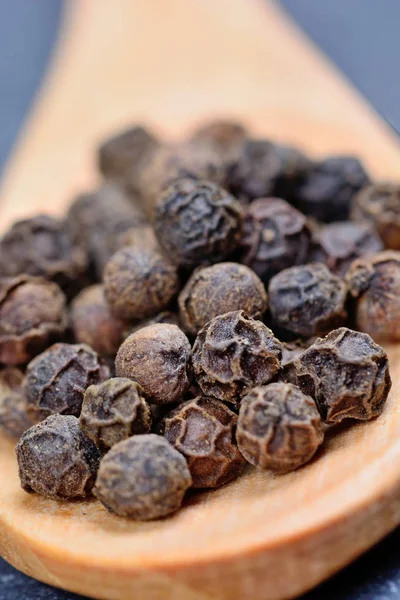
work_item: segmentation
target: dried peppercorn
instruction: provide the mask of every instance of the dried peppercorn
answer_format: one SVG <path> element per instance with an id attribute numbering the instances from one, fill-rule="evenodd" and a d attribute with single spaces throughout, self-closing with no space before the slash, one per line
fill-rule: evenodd
<path id="1" fill-rule="evenodd" d="M 284 200 L 276 198 L 262 198 L 251 203 L 244 214 L 243 234 L 241 244 L 241 258 L 242 262 L 252 268 L 266 284 L 276 274 L 286 268 L 305 263 L 308 257 L 310 242 L 310 234 L 305 216 L 291 206 Z"/>
<path id="2" fill-rule="evenodd" d="M 297 387 L 289 383 L 272 383 L 266 386 L 257 387 L 250 391 L 242 400 L 239 413 L 237 432 L 237 437 L 239 449 L 248 462 L 263 469 L 270 469 L 279 473 L 284 473 L 295 470 L 311 460 L 324 438 L 321 419 L 314 401 Z"/>
<path id="3" fill-rule="evenodd" d="M 179 290 L 179 281 L 176 267 L 165 257 L 151 249 L 130 246 L 123 248 L 114 254 L 108 262 L 104 271 L 104 285 L 106 298 L 112 313 L 120 319 L 133 320 L 138 320 L 154 316 L 159 312 L 165 309 Z"/>
<path id="4" fill-rule="evenodd" d="M 22 275 L 18 277 L 0 279 L 0 362 L 7 364 L 26 364 L 30 359 L 63 336 L 67 327 L 66 298 L 59 286 L 42 278 Z"/>
<path id="5" fill-rule="evenodd" d="M 314 337 L 307 340 L 299 339 L 282 343 L 282 350 L 281 369 L 278 375 L 278 380 L 289 383 L 296 383 L 296 378 L 292 376 L 295 372 L 295 361 L 304 351 L 314 343 L 317 338 Z"/>
<path id="6" fill-rule="evenodd" d="M 400 185 L 393 183 L 378 183 L 366 187 L 354 196 L 352 203 L 351 218 L 357 221 L 362 220 L 367 220 L 376 228 L 386 247 L 391 249 L 400 250 Z"/>
<path id="7" fill-rule="evenodd" d="M 262 322 L 251 318 L 243 311 L 234 311 L 216 317 L 207 323 L 199 333 L 194 344 L 191 362 L 194 376 L 204 395 L 235 404 L 239 402 L 241 396 L 251 388 L 269 382 L 279 372 L 282 347 L 271 331 Z"/>
<path id="8" fill-rule="evenodd" d="M 217 262 L 226 259 L 236 248 L 240 240 L 242 220 L 242 213 L 239 205 L 235 199 L 222 188 L 210 182 L 190 179 L 185 178 L 177 181 L 166 189 L 155 208 L 155 232 L 162 247 L 168 256 L 178 265 L 184 267 L 190 267 Z"/>
<path id="9" fill-rule="evenodd" d="M 148 433 L 151 427 L 152 420 L 150 408 L 143 396 L 142 389 L 137 383 L 125 378 L 113 378 L 100 384 L 92 385 L 85 391 L 80 418 L 80 426 L 89 438 L 102 450 L 107 450 L 116 444 L 134 435 Z"/>
<path id="10" fill-rule="evenodd" d="M 155 135 L 146 128 L 139 125 L 120 132 L 103 142 L 98 151 L 98 163 L 99 169 L 104 176 L 111 179 L 123 179 L 130 170 L 140 168 L 153 152 L 160 144 Z"/>
<path id="11" fill-rule="evenodd" d="M 109 375 L 109 370 L 94 351 L 88 346 L 84 344 L 73 344 L 59 343 L 53 345 L 30 362 L 27 368 L 24 388 L 32 411 L 39 417 L 43 419 L 52 414 L 58 413 L 79 416 L 85 390 L 91 385 L 99 383 L 107 379 Z"/>
<path id="12" fill-rule="evenodd" d="M 246 266 L 235 263 L 226 262 L 213 265 L 209 267 L 197 269 L 192 275 L 181 292 L 178 299 L 180 314 L 180 319 L 185 330 L 189 333 L 194 335 L 211 319 L 218 315 L 233 311 L 243 309 L 249 316 L 260 319 L 267 309 L 267 295 L 263 284 L 256 274 Z"/>
<path id="13" fill-rule="evenodd" d="M 173 446 L 185 456 L 191 473 L 194 488 L 217 488 L 236 478 L 244 468 L 245 462 L 237 447 L 235 439 L 235 432 L 238 416 L 217 399 L 203 397 L 198 397 L 181 404 L 164 418 L 160 427 L 160 431 Z"/>
<path id="14" fill-rule="evenodd" d="M 148 225 L 137 227 L 128 229 L 117 237 L 115 251 L 128 246 L 135 246 L 139 248 L 145 248 L 148 250 L 153 250 L 159 252 L 161 252 L 159 244 L 154 232 L 153 226 Z"/>
<path id="15" fill-rule="evenodd" d="M 276 196 L 291 200 L 293 194 L 309 169 L 311 164 L 309 160 L 298 150 L 294 148 L 275 144 L 268 140 L 250 140 L 243 145 L 241 153 L 237 161 L 232 163 L 228 176 L 228 187 L 242 202 L 247 203 L 257 198 L 262 198 L 268 196 Z"/>
<path id="16" fill-rule="evenodd" d="M 177 511 L 181 506 L 185 493 L 191 485 L 191 477 L 185 458 L 169 444 L 165 438 L 152 434 L 147 434 L 133 437 L 114 446 L 101 461 L 94 491 L 95 495 L 109 511 L 117 515 L 141 521 L 153 520 L 167 516 Z"/>
<path id="17" fill-rule="evenodd" d="M 72 238 L 62 222 L 45 215 L 42 215 L 29 219 L 16 222 L 4 235 L 0 241 L 0 274 L 4 277 L 25 274 L 41 276 L 58 284 L 68 296 L 72 296 L 86 283 L 87 257 L 84 251 L 73 243 Z"/>
<path id="18" fill-rule="evenodd" d="M 67 500 L 86 497 L 91 494 L 95 481 L 100 459 L 100 453 L 94 444 L 80 428 L 78 419 L 74 416 L 60 415 L 51 415 L 44 421 L 33 426 L 23 434 L 16 448 L 19 471 L 22 488 L 29 493 L 35 492 L 44 496 L 55 499 Z"/>
<path id="19" fill-rule="evenodd" d="M 112 315 L 105 297 L 103 285 L 97 284 L 84 289 L 74 300 L 71 306 L 71 321 L 75 339 L 79 343 L 86 343 L 102 356 L 114 356 L 122 342 L 126 324 Z"/>
<path id="20" fill-rule="evenodd" d="M 296 203 L 299 209 L 306 214 L 312 216 L 321 221 L 328 222 L 345 220 L 349 218 L 350 207 L 353 196 L 363 187 L 369 184 L 370 180 L 368 175 L 359 160 L 352 156 L 334 156 L 325 159 L 315 165 L 309 172 L 305 180 L 299 187 L 296 194 Z"/>
<path id="21" fill-rule="evenodd" d="M 191 347 L 187 337 L 177 326 L 168 324 L 156 324 L 140 329 L 129 336 L 119 349 L 116 359 L 116 372 L 118 377 L 125 377 L 135 380 L 143 389 L 145 395 L 152 404 L 164 404 L 180 401 L 189 387 L 189 382 L 187 370 Z"/>
<path id="22" fill-rule="evenodd" d="M 120 238 L 123 233 L 134 228 L 141 228 L 147 226 L 147 218 L 138 204 L 133 203 L 122 187 L 115 183 L 107 183 L 93 193 L 80 195 L 71 205 L 67 215 L 67 225 L 76 243 L 82 246 L 90 258 L 91 263 L 97 277 L 101 278 L 105 266 L 110 257 L 120 248 Z"/>
<path id="23" fill-rule="evenodd" d="M 353 262 L 347 273 L 346 278 L 353 301 L 353 308 L 355 324 L 357 328 L 368 333 L 378 340 L 400 341 L 400 251 L 386 251 L 374 255 L 361 258 Z"/>
<path id="24" fill-rule="evenodd" d="M 363 420 L 371 419 L 381 413 L 391 387 L 388 358 L 383 348 L 376 344 L 368 334 L 353 331 L 344 327 L 333 331 L 324 338 L 319 338 L 295 360 L 295 379 L 302 391 L 315 399 L 322 418 L 328 423 L 336 423 L 348 418 Z"/>
<path id="25" fill-rule="evenodd" d="M 326 225 L 314 233 L 313 240 L 313 247 L 310 258 L 316 262 L 321 262 L 327 265 L 332 272 L 340 276 L 344 276 L 352 262 L 357 258 L 364 255 L 373 254 L 383 250 L 383 245 L 382 241 L 378 235 L 368 223 L 355 223 L 351 221 L 341 221 Z"/>
<path id="26" fill-rule="evenodd" d="M 141 321 L 133 326 L 127 331 L 125 331 L 125 339 L 130 335 L 143 328 L 151 325 L 162 324 L 170 324 L 180 326 L 178 315 L 176 313 L 169 311 L 163 311 L 154 317 Z"/>
<path id="27" fill-rule="evenodd" d="M 318 263 L 310 263 L 308 264 L 289 268 L 282 271 L 271 279 L 268 290 L 269 300 L 269 306 L 274 322 L 285 331 L 308 338 L 316 335 L 325 333 L 346 322 L 347 314 L 345 306 L 347 294 L 347 287 L 343 281 L 329 271 L 325 265 Z"/>
<path id="28" fill-rule="evenodd" d="M 24 375 L 19 369 L 10 367 L 5 369 L 0 370 L 0 430 L 10 436 L 19 439 L 23 432 L 34 424 L 34 420 L 28 410 L 28 405 L 22 386 Z"/>
<path id="29" fill-rule="evenodd" d="M 247 134 L 246 128 L 240 122 L 225 120 L 215 120 L 202 125 L 195 130 L 190 137 L 189 141 L 193 143 L 208 144 L 216 148 L 217 150 L 225 153 L 230 151 L 233 146 L 235 148 L 240 145 L 246 140 Z"/>

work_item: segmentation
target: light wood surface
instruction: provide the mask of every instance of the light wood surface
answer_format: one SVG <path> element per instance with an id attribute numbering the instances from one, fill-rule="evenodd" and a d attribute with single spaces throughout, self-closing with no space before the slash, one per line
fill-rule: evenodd
<path id="1" fill-rule="evenodd" d="M 67 3 L 63 33 L 50 72 L 6 172 L 0 193 L 1 227 L 5 228 L 13 219 L 42 210 L 60 214 L 73 195 L 97 182 L 93 149 L 105 135 L 132 122 L 145 121 L 167 136 L 180 137 L 198 122 L 214 116 L 231 116 L 244 120 L 255 133 L 300 145 L 311 153 L 350 152 L 360 154 L 375 177 L 400 179 L 400 149 L 397 139 L 349 85 L 327 63 L 272 3 L 254 0 L 77 0 Z M 400 348 L 390 347 L 394 386 L 383 415 L 371 423 L 341 427 L 329 435 L 323 450 L 310 465 L 294 473 L 278 477 L 250 470 L 241 479 L 213 493 L 193 494 L 180 514 L 161 522 L 138 524 L 112 517 L 95 501 L 64 504 L 25 494 L 19 486 L 12 443 L 0 439 L 0 553 L 20 570 L 51 584 L 105 600 L 273 600 L 293 597 L 331 575 L 400 523 L 400 412 L 397 404 L 400 393 Z"/>

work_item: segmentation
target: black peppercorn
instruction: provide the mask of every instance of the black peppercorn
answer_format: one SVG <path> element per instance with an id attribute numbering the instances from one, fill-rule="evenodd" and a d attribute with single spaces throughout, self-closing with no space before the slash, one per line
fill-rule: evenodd
<path id="1" fill-rule="evenodd" d="M 62 337 L 67 327 L 66 298 L 62 291 L 55 283 L 49 282 L 42 278 L 22 275 L 18 277 L 0 279 L 0 362 L 7 364 L 22 364 L 26 363 L 37 354 Z"/>
<path id="2" fill-rule="evenodd" d="M 87 344 L 102 356 L 114 356 L 122 342 L 126 324 L 112 315 L 105 297 L 103 285 L 99 284 L 88 287 L 83 290 L 74 300 L 71 307 L 71 319 L 74 335 L 77 342 Z"/>
<path id="3" fill-rule="evenodd" d="M 400 185 L 392 183 L 379 183 L 368 186 L 353 197 L 351 216 L 356 221 L 363 220 L 367 220 L 375 227 L 383 241 L 386 248 L 400 250 Z"/>
<path id="4" fill-rule="evenodd" d="M 356 328 L 368 333 L 378 340 L 400 341 L 400 251 L 386 251 L 370 256 L 366 256 L 353 262 L 347 273 L 346 278 L 353 301 L 353 309 Z"/>
<path id="5" fill-rule="evenodd" d="M 184 457 L 168 443 L 165 438 L 152 434 L 147 434 L 133 437 L 117 444 L 108 452 L 101 462 L 94 491 L 95 495 L 109 511 L 117 515 L 143 521 L 153 520 L 167 516 L 177 511 L 181 506 L 185 493 L 192 483 L 190 473 Z"/>
<path id="6" fill-rule="evenodd" d="M 200 268 L 194 272 L 181 292 L 178 300 L 182 325 L 187 332 L 194 335 L 211 319 L 218 315 L 237 310 L 244 310 L 250 317 L 261 318 L 267 309 L 267 295 L 263 283 L 252 270 L 242 264 L 228 263 L 220 263 L 204 268 Z"/>
<path id="7" fill-rule="evenodd" d="M 305 217 L 285 201 L 277 198 L 263 198 L 254 201 L 247 209 L 244 216 L 243 235 L 241 243 L 242 249 L 241 256 L 242 262 L 249 266 L 257 273 L 264 283 L 268 283 L 272 276 L 286 268 L 306 262 L 309 253 L 310 235 Z"/>
<path id="8" fill-rule="evenodd" d="M 19 439 L 23 432 L 34 424 L 34 420 L 28 409 L 27 401 L 22 387 L 24 374 L 18 369 L 12 367 L 0 370 L 0 430 L 13 438 Z"/>
<path id="9" fill-rule="evenodd" d="M 315 399 L 322 418 L 328 423 L 336 423 L 348 418 L 363 420 L 371 419 L 381 413 L 391 387 L 391 383 L 387 356 L 383 348 L 376 344 L 368 334 L 353 331 L 344 327 L 333 331 L 324 338 L 319 338 L 294 361 L 295 380 L 303 392 Z"/>
<path id="10" fill-rule="evenodd" d="M 41 276 L 58 284 L 70 298 L 86 283 L 87 257 L 82 249 L 74 245 L 70 235 L 64 224 L 48 216 L 41 215 L 33 218 L 16 222 L 0 240 L 0 273 L 2 277 L 24 274 Z"/>
<path id="11" fill-rule="evenodd" d="M 270 469 L 279 473 L 285 473 L 296 469 L 308 462 L 314 455 L 324 438 L 321 419 L 314 401 L 297 387 L 289 383 L 273 383 L 266 386 L 253 388 L 242 400 L 240 408 L 237 432 L 238 445 L 242 454 L 251 464 L 264 469 Z"/>
<path id="12" fill-rule="evenodd" d="M 298 188 L 296 196 L 296 203 L 299 209 L 306 214 L 312 216 L 321 221 L 328 222 L 345 220 L 349 218 L 350 207 L 353 196 L 363 187 L 369 183 L 369 177 L 358 159 L 351 156 L 334 156 L 323 160 L 315 165 L 309 172 L 302 185 Z"/>
<path id="13" fill-rule="evenodd" d="M 207 323 L 199 333 L 193 347 L 191 363 L 195 379 L 204 394 L 235 405 L 240 401 L 240 397 L 253 387 L 259 385 L 270 382 L 279 371 L 282 348 L 280 342 L 274 337 L 272 332 L 262 322 L 248 317 L 244 311 L 235 311 L 216 317 Z"/>
<path id="14" fill-rule="evenodd" d="M 105 294 L 112 313 L 120 319 L 133 320 L 138 320 L 154 316 L 167 307 L 178 291 L 179 285 L 177 270 L 173 264 L 165 257 L 151 249 L 130 246 L 120 249 L 107 263 L 104 273 L 104 280 Z"/>
<path id="15" fill-rule="evenodd" d="M 179 266 L 192 268 L 198 265 L 214 263 L 225 259 L 235 250 L 239 243 L 241 234 L 242 216 L 240 207 L 236 200 L 222 188 L 210 182 L 190 179 L 180 179 L 174 184 L 167 188 L 155 207 L 155 232 L 159 241 L 167 256 Z"/>
<path id="16" fill-rule="evenodd" d="M 27 368 L 24 388 L 31 408 L 38 416 L 43 419 L 52 414 L 58 413 L 79 416 L 85 390 L 91 385 L 99 383 L 107 379 L 109 375 L 109 370 L 100 360 L 98 354 L 92 350 L 89 346 L 82 344 L 73 345 L 64 343 L 59 343 L 53 345 L 30 362 Z"/>
<path id="17" fill-rule="evenodd" d="M 237 477 L 245 467 L 245 462 L 237 447 L 235 440 L 235 432 L 238 416 L 221 402 L 213 398 L 199 397 L 181 404 L 166 416 L 163 420 L 160 427 L 161 432 L 174 447 L 186 457 L 195 488 L 215 488 L 223 485 Z"/>
<path id="18" fill-rule="evenodd" d="M 186 336 L 177 326 L 168 324 L 157 324 L 140 329 L 128 337 L 119 349 L 116 359 L 116 373 L 118 377 L 126 377 L 138 382 L 143 389 L 145 395 L 152 404 L 163 404 L 181 401 L 189 386 L 189 381 L 187 371 L 187 366 L 190 355 L 190 344 Z"/>
<path id="19" fill-rule="evenodd" d="M 329 271 L 325 265 L 318 263 L 308 263 L 310 264 L 285 269 L 271 279 L 269 286 L 269 306 L 275 324 L 284 330 L 307 338 L 324 333 L 346 322 L 347 315 L 345 305 L 347 294 L 347 288 L 344 282 Z"/>
<path id="20" fill-rule="evenodd" d="M 377 234 L 368 223 L 355 223 L 351 221 L 341 221 L 326 225 L 315 232 L 313 236 L 313 248 L 311 254 L 311 259 L 316 262 L 324 262 L 332 272 L 340 276 L 344 276 L 353 260 L 361 256 L 378 252 L 383 250 L 383 243 Z"/>
<path id="21" fill-rule="evenodd" d="M 143 396 L 142 390 L 137 383 L 125 378 L 113 378 L 98 385 L 92 385 L 85 391 L 80 418 L 80 426 L 97 447 L 104 451 L 109 449 L 117 443 L 126 439 L 133 435 L 146 433 L 150 431 L 152 421 L 150 408 Z"/>
<path id="22" fill-rule="evenodd" d="M 33 426 L 23 434 L 16 448 L 21 484 L 23 489 L 29 493 L 35 492 L 44 496 L 55 499 L 69 499 L 83 498 L 91 494 L 94 484 L 99 464 L 100 454 L 95 445 L 80 428 L 77 417 L 62 415 L 52 415 L 44 421 Z"/>

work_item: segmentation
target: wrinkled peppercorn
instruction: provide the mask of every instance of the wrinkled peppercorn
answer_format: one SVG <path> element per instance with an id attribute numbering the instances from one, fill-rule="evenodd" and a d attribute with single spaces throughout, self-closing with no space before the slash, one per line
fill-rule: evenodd
<path id="1" fill-rule="evenodd" d="M 136 126 L 129 129 L 119 132 L 111 138 L 106 140 L 99 148 L 98 153 L 98 161 L 99 169 L 106 178 L 115 179 L 124 179 L 129 171 L 140 169 L 149 158 L 153 151 L 159 146 L 159 142 L 153 133 L 142 126 Z"/>
<path id="2" fill-rule="evenodd" d="M 133 435 L 148 433 L 151 427 L 152 420 L 150 408 L 142 394 L 142 390 L 137 383 L 125 378 L 113 378 L 100 384 L 91 386 L 85 391 L 80 418 L 80 426 L 97 447 L 104 451 Z"/>
<path id="3" fill-rule="evenodd" d="M 293 267 L 282 271 L 271 279 L 269 287 L 269 306 L 274 322 L 284 330 L 307 338 L 330 331 L 334 327 L 339 326 L 345 323 L 347 316 L 345 305 L 347 294 L 347 288 L 344 282 L 329 271 L 325 265 L 318 263 L 310 263 L 306 265 Z"/>
<path id="4" fill-rule="evenodd" d="M 22 275 L 18 277 L 0 279 L 0 362 L 7 364 L 20 364 L 27 363 L 31 358 L 62 337 L 67 327 L 66 298 L 62 291 L 55 283 L 49 282 L 42 278 Z"/>
<path id="5" fill-rule="evenodd" d="M 371 419 L 381 413 L 391 387 L 387 356 L 383 348 L 376 344 L 368 334 L 353 331 L 344 327 L 333 331 L 324 338 L 319 338 L 295 360 L 295 379 L 302 391 L 315 399 L 322 418 L 328 423 L 336 423 L 348 418 L 363 420 Z"/>
<path id="6" fill-rule="evenodd" d="M 30 362 L 27 368 L 25 383 L 25 391 L 31 408 L 37 416 L 43 419 L 52 414 L 58 413 L 79 416 L 85 390 L 91 385 L 99 383 L 107 379 L 109 375 L 109 370 L 100 360 L 98 354 L 85 344 L 73 344 L 59 343 L 53 345 Z"/>
<path id="7" fill-rule="evenodd" d="M 122 342 L 126 324 L 112 315 L 108 306 L 105 296 L 103 286 L 99 284 L 88 287 L 83 290 L 74 300 L 71 307 L 71 319 L 74 335 L 77 342 L 87 344 L 102 356 L 114 356 Z"/>
<path id="8" fill-rule="evenodd" d="M 296 196 L 296 204 L 302 212 L 324 222 L 339 221 L 348 219 L 352 197 L 363 187 L 369 184 L 369 177 L 358 159 L 351 156 L 334 156 L 323 160 L 315 165 L 309 172 L 303 184 L 298 188 Z"/>
<path id="9" fill-rule="evenodd" d="M 179 290 L 179 283 L 177 271 L 173 264 L 166 258 L 157 252 L 150 249 L 132 246 L 123 248 L 116 253 L 107 263 L 104 273 L 104 280 L 105 294 L 111 310 L 114 315 L 122 319 L 142 319 L 154 316 L 159 312 L 165 309 Z"/>
<path id="10" fill-rule="evenodd" d="M 400 185 L 392 183 L 379 183 L 368 186 L 353 197 L 351 216 L 353 220 L 367 220 L 376 228 L 386 248 L 400 250 Z"/>
<path id="11" fill-rule="evenodd" d="M 239 401 L 241 396 L 251 388 L 269 382 L 279 372 L 282 349 L 280 342 L 274 337 L 272 332 L 261 322 L 248 317 L 244 311 L 235 311 L 216 317 L 207 323 L 199 333 L 195 342 L 192 353 L 192 365 L 194 376 L 204 395 L 235 404 Z"/>
<path id="12" fill-rule="evenodd" d="M 151 403 L 158 404 L 177 402 L 181 400 L 189 385 L 187 370 L 187 364 L 189 360 L 191 347 L 187 337 L 177 326 L 168 324 L 158 324 L 139 329 L 128 337 L 119 349 L 116 359 L 116 372 L 118 377 L 126 377 L 138 382 L 143 389 L 145 395 Z"/>
<path id="13" fill-rule="evenodd" d="M 28 404 L 22 388 L 23 378 L 23 373 L 19 369 L 13 368 L 0 369 L 0 430 L 12 437 L 19 439 L 23 432 L 34 424 L 34 420 L 28 411 Z"/>
<path id="14" fill-rule="evenodd" d="M 241 256 L 242 262 L 249 266 L 257 273 L 264 283 L 268 283 L 272 276 L 286 268 L 305 263 L 309 254 L 310 235 L 305 216 L 291 206 L 284 200 L 276 198 L 263 198 L 254 201 L 247 209 L 244 216 L 243 235 L 241 243 L 242 249 Z"/>
<path id="15" fill-rule="evenodd" d="M 294 366 L 296 360 L 306 349 L 312 345 L 317 338 L 314 337 L 307 340 L 298 339 L 293 341 L 286 342 L 282 342 L 282 350 L 281 369 L 278 375 L 278 381 L 292 383 L 290 382 L 296 383 L 295 377 L 293 380 Z"/>
<path id="16" fill-rule="evenodd" d="M 114 446 L 101 461 L 94 492 L 96 496 L 109 511 L 117 515 L 143 521 L 161 518 L 176 512 L 180 507 L 187 489 L 191 486 L 191 478 L 189 469 L 183 456 L 169 444 L 166 439 L 154 434 L 149 434 L 133 437 Z"/>
<path id="17" fill-rule="evenodd" d="M 383 250 L 383 243 L 375 231 L 366 223 L 356 223 L 349 221 L 341 221 L 326 225 L 318 230 L 313 237 L 313 248 L 311 254 L 311 259 L 316 262 L 321 262 L 327 265 L 332 272 L 340 276 L 344 276 L 353 260 L 361 256 L 375 253 Z"/>
<path id="18" fill-rule="evenodd" d="M 167 255 L 179 266 L 190 267 L 217 262 L 227 258 L 236 248 L 240 240 L 242 219 L 242 215 L 240 207 L 236 200 L 222 188 L 210 182 L 190 179 L 180 179 L 174 184 L 167 188 L 157 204 L 155 211 L 155 232 L 160 243 Z"/>
<path id="19" fill-rule="evenodd" d="M 400 341 L 400 251 L 385 251 L 372 256 L 363 257 L 353 262 L 346 276 L 346 280 L 353 298 L 355 323 L 357 328 L 368 333 L 378 340 Z"/>
<path id="20" fill-rule="evenodd" d="M 277 145 L 267 140 L 250 140 L 242 146 L 242 151 L 236 162 L 232 163 L 228 176 L 228 187 L 242 202 L 246 203 L 255 199 L 270 196 L 276 196 L 291 200 L 293 194 L 309 169 L 311 164 L 309 160 L 298 150 L 288 146 Z"/>
<path id="21" fill-rule="evenodd" d="M 52 415 L 42 422 L 33 426 L 23 434 L 16 448 L 19 471 L 22 488 L 29 493 L 35 492 L 44 496 L 55 499 L 68 499 L 83 498 L 91 494 L 94 484 L 99 464 L 100 454 L 95 445 L 80 428 L 77 417 L 62 415 Z"/>
<path id="22" fill-rule="evenodd" d="M 138 248 L 145 248 L 148 250 L 153 250 L 161 253 L 161 250 L 158 241 L 155 235 L 153 227 L 149 225 L 143 226 L 128 229 L 123 233 L 119 235 L 116 241 L 116 251 L 127 246 L 135 246 Z"/>
<path id="23" fill-rule="evenodd" d="M 222 486 L 237 477 L 245 466 L 245 462 L 237 447 L 235 440 L 235 431 L 238 417 L 220 401 L 212 398 L 198 397 L 181 404 L 163 419 L 160 429 L 162 433 L 175 448 L 184 455 L 187 461 L 195 488 L 214 488 Z"/>
<path id="24" fill-rule="evenodd" d="M 56 283 L 71 297 L 86 283 L 86 274 L 88 265 L 86 253 L 78 246 L 74 246 L 71 237 L 64 224 L 48 216 L 42 215 L 29 219 L 16 222 L 0 240 L 0 276 L 16 276 L 24 273 L 31 275 L 41 276 Z"/>
<path id="25" fill-rule="evenodd" d="M 213 317 L 229 312 L 242 309 L 250 316 L 256 318 L 261 318 L 267 308 L 267 294 L 261 281 L 255 273 L 246 266 L 227 262 L 196 270 L 192 275 L 179 295 L 180 318 L 184 328 L 189 333 L 194 335 Z"/>
<path id="26" fill-rule="evenodd" d="M 242 400 L 240 408 L 237 432 L 238 447 L 246 460 L 255 466 L 281 473 L 293 471 L 311 460 L 324 438 L 321 419 L 314 401 L 297 387 L 289 383 L 273 383 L 266 386 L 253 388 Z"/>

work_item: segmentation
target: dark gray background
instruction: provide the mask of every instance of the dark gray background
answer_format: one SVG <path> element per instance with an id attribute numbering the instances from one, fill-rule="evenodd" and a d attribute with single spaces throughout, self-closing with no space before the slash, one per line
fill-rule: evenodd
<path id="1" fill-rule="evenodd" d="M 281 0 L 283 4 L 310 36 L 342 69 L 392 125 L 400 124 L 400 0 Z M 59 26 L 62 2 L 58 0 L 0 0 L 0 172 L 40 81 Z M 396 531 L 355 563 L 305 596 L 302 600 L 392 600 L 400 597 L 400 532 Z M 0 600 L 73 600 L 79 597 L 43 585 L 17 572 L 0 559 Z"/>

